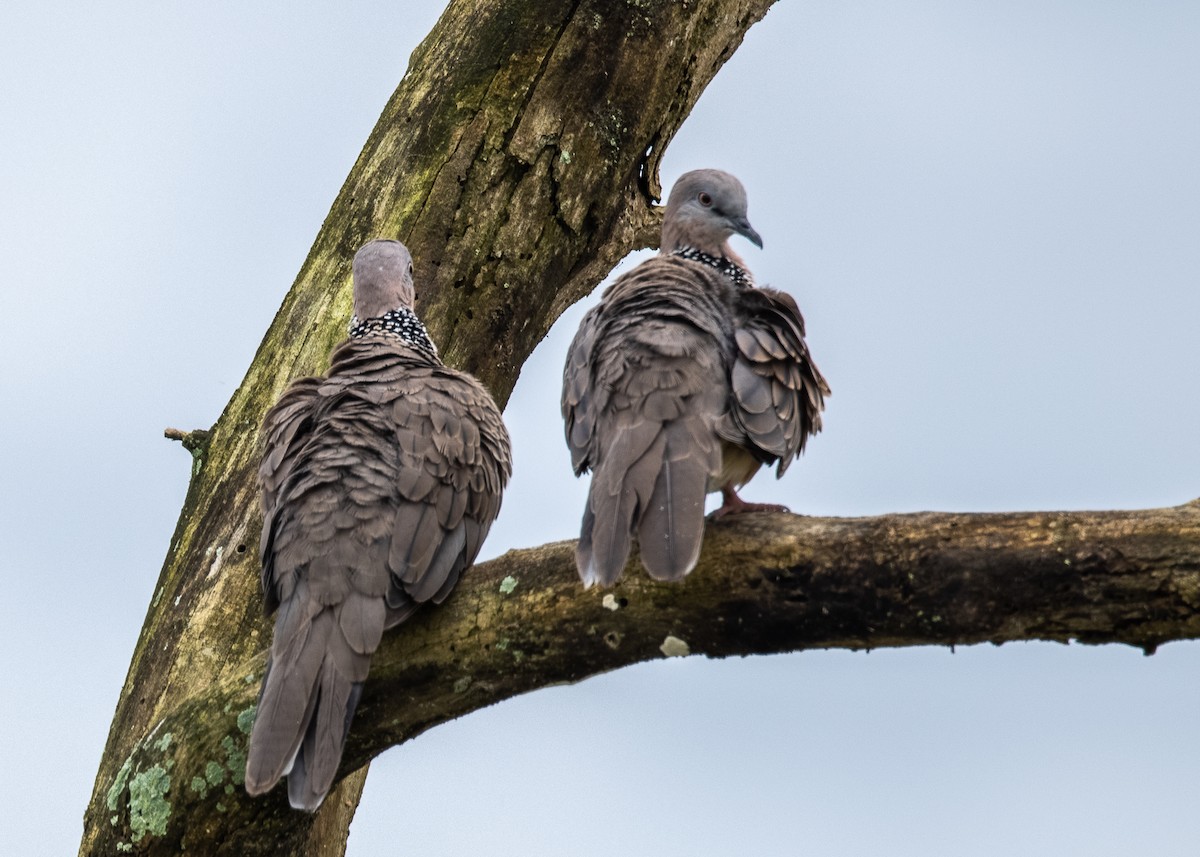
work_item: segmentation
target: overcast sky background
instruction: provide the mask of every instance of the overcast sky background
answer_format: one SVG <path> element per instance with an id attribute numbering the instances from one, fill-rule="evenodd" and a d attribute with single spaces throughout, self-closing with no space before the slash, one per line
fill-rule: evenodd
<path id="1" fill-rule="evenodd" d="M 765 249 L 738 245 L 760 281 L 791 290 L 807 316 L 811 349 L 833 387 L 824 431 L 780 484 L 764 473 L 744 494 L 811 514 L 862 515 L 893 511 L 1124 508 L 1172 505 L 1200 496 L 1196 370 L 1200 356 L 1200 5 L 1193 2 L 784 0 L 756 27 L 704 96 L 665 157 L 664 185 L 692 167 L 720 166 L 742 177 Z M 0 11 L 0 235 L 5 283 L 0 292 L 0 643 L 4 675 L 0 851 L 13 854 L 73 854 L 112 713 L 187 485 L 190 457 L 161 430 L 210 426 L 236 387 L 350 167 L 441 3 L 8 3 Z M 1130 648 L 1026 645 L 658 662 L 523 697 L 434 730 L 376 760 L 350 840 L 350 855 L 859 855 L 1195 855 L 1200 741 L 1200 643 L 1175 643 L 1149 658 Z M 514 434 L 516 475 L 485 554 L 575 535 L 586 486 L 572 479 L 557 412 L 561 363 L 584 304 L 565 315 L 528 364 L 506 414 Z"/>

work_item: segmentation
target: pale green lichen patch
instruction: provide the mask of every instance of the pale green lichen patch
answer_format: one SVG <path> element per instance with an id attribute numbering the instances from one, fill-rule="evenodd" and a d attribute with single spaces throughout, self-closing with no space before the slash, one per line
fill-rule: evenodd
<path id="1" fill-rule="evenodd" d="M 226 754 L 226 766 L 230 773 L 230 779 L 236 785 L 241 785 L 244 781 L 244 775 L 246 760 L 244 751 L 239 747 L 231 736 L 226 736 L 221 740 L 221 745 Z"/>
<path id="2" fill-rule="evenodd" d="M 171 804 L 164 799 L 170 788 L 170 776 L 161 765 L 154 765 L 148 770 L 138 773 L 129 783 L 130 826 L 133 842 L 138 842 L 148 833 L 158 836 L 165 834 L 171 811 Z"/>
<path id="3" fill-rule="evenodd" d="M 501 638 L 495 645 L 496 649 L 502 651 L 506 650 L 510 644 L 510 640 L 507 638 Z"/>
<path id="4" fill-rule="evenodd" d="M 227 811 L 226 805 L 222 802 L 218 802 L 216 805 L 216 810 L 221 813 L 223 813 Z"/>
<path id="5" fill-rule="evenodd" d="M 215 787 L 219 785 L 224 781 L 225 775 L 225 771 L 222 765 L 214 761 L 209 761 L 206 766 L 205 771 L 205 779 L 208 785 Z"/>
<path id="6" fill-rule="evenodd" d="M 118 852 L 127 853 L 131 853 L 133 849 L 132 844 L 124 841 L 120 841 L 116 844 L 116 848 Z"/>
<path id="7" fill-rule="evenodd" d="M 468 676 L 463 676 L 454 683 L 453 689 L 455 693 L 460 694 L 465 692 L 470 686 L 473 680 Z"/>
<path id="8" fill-rule="evenodd" d="M 518 581 L 513 576 L 507 576 L 500 582 L 499 591 L 502 594 L 510 594 L 515 590 Z"/>
<path id="9" fill-rule="evenodd" d="M 132 754 L 122 765 L 106 795 L 106 806 L 114 813 L 110 818 L 110 824 L 115 827 L 121 822 L 118 808 L 127 789 L 128 793 L 129 822 L 133 842 L 139 842 L 147 833 L 163 835 L 171 812 L 171 804 L 164 798 L 170 787 L 170 771 L 175 765 L 174 758 L 168 758 L 144 771 L 140 770 L 134 771 Z M 165 754 L 169 752 L 174 740 L 172 733 L 166 733 L 156 740 L 149 740 L 153 735 L 153 730 L 142 746 Z"/>
<path id="10" fill-rule="evenodd" d="M 122 792 L 124 791 L 132 768 L 132 757 L 126 759 L 124 763 L 118 772 L 115 779 L 106 796 L 106 805 L 110 811 L 116 811 Z M 113 824 L 116 824 L 115 815 Z"/>
<path id="11" fill-rule="evenodd" d="M 205 778 L 198 776 L 192 778 L 190 785 L 191 790 L 197 793 L 201 799 L 206 798 L 208 791 L 208 784 Z"/>
<path id="12" fill-rule="evenodd" d="M 237 728 L 244 734 L 250 734 L 256 715 L 257 707 L 255 703 L 238 714 L 237 719 Z"/>
<path id="13" fill-rule="evenodd" d="M 668 635 L 660 646 L 660 651 L 667 657 L 682 657 L 690 654 L 690 648 L 686 642 L 672 635 Z"/>

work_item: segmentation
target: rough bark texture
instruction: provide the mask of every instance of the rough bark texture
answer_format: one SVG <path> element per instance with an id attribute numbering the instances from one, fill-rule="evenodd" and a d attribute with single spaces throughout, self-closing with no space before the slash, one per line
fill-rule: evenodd
<path id="1" fill-rule="evenodd" d="M 196 459 L 191 486 L 130 667 L 86 816 L 80 854 L 341 854 L 370 757 L 431 726 L 511 695 L 662 655 L 660 646 L 717 656 L 832 646 L 850 647 L 1038 639 L 1127 642 L 1150 650 L 1161 641 L 1200 636 L 1200 506 L 1143 512 L 965 516 L 928 514 L 844 521 L 766 515 L 710 526 L 701 565 L 682 586 L 653 585 L 638 572 L 610 595 L 580 590 L 566 542 L 512 553 L 472 571 L 445 607 L 424 613 L 384 641 L 351 734 L 341 781 L 314 818 L 288 810 L 281 789 L 260 800 L 248 800 L 239 780 L 270 627 L 261 612 L 256 554 L 260 522 L 254 478 L 261 416 L 291 378 L 322 369 L 349 316 L 349 264 L 355 248 L 373 236 L 400 237 L 414 253 L 422 314 L 448 362 L 477 373 L 504 403 L 524 360 L 562 310 L 590 290 L 627 252 L 656 240 L 657 161 L 702 90 L 773 0 L 575 0 L 454 0 L 421 48 L 358 160 L 238 391 L 211 432 L 176 433 Z"/>
<path id="2" fill-rule="evenodd" d="M 261 417 L 291 378 L 322 370 L 350 315 L 349 264 L 356 248 L 371 237 L 399 237 L 413 250 L 419 294 L 418 307 L 447 362 L 481 376 L 502 404 L 510 393 L 522 363 L 564 308 L 590 291 L 625 254 L 657 240 L 658 160 L 703 89 L 774 0 L 453 0 L 432 32 L 413 55 L 410 70 L 385 108 L 238 391 L 211 432 L 177 433 L 195 457 L 192 483 L 130 666 L 85 819 L 80 854 L 167 853 L 184 846 L 206 853 L 224 853 L 339 854 L 362 780 L 344 781 L 315 819 L 288 812 L 276 798 L 250 804 L 240 788 L 239 774 L 259 651 L 265 647 L 270 629 L 261 612 L 256 563 L 259 522 L 254 474 Z"/>
<path id="3" fill-rule="evenodd" d="M 376 657 L 345 755 L 343 771 L 352 771 L 380 752 L 438 724 L 520 693 L 676 653 L 717 657 L 835 647 L 850 648 L 1038 640 L 1127 643 L 1150 651 L 1167 640 L 1200 637 L 1200 502 L 1174 508 L 1129 512 L 892 515 L 858 520 L 759 514 L 709 525 L 700 565 L 681 585 L 649 581 L 633 556 L 626 579 L 611 592 L 583 591 L 575 574 L 572 541 L 511 552 L 474 568 L 447 604 L 411 619 L 402 633 L 387 635 Z M 220 778 L 236 768 L 263 664 L 261 652 L 242 661 L 224 684 L 206 687 L 179 703 L 132 752 L 129 770 L 173 772 L 163 830 L 149 841 L 152 852 L 198 847 L 228 854 L 284 853 L 278 843 L 296 841 L 298 814 L 288 812 L 282 789 L 254 802 Z M 338 812 L 351 810 L 362 780 L 351 774 L 328 799 Z"/>

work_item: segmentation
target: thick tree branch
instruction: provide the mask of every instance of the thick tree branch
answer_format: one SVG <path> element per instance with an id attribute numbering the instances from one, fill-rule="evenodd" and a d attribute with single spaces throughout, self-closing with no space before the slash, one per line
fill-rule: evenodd
<path id="1" fill-rule="evenodd" d="M 479 374 L 502 404 L 507 400 L 521 365 L 564 308 L 589 292 L 626 253 L 655 241 L 659 160 L 698 96 L 773 0 L 571 0 L 453 0 L 420 48 L 348 177 L 241 385 L 196 455 L 192 482 L 122 691 L 87 813 L 80 853 L 109 855 L 124 850 L 165 853 L 180 842 L 205 853 L 217 851 L 216 835 L 247 801 L 233 777 L 245 736 L 229 718 L 250 688 L 238 684 L 269 634 L 258 593 L 257 432 L 263 414 L 292 377 L 322 370 L 350 315 L 349 263 L 356 248 L 371 237 L 400 237 L 414 253 L 420 311 L 447 362 Z M 356 795 L 338 789 L 315 819 L 281 811 L 258 827 L 256 845 L 240 830 L 241 853 L 340 853 Z M 177 767 L 142 767 L 138 759 L 156 742 L 165 742 Z M 230 710 L 203 708 L 215 688 L 228 688 Z M 187 724 L 188 731 L 173 731 L 166 722 Z M 195 717 L 179 720 L 189 705 Z"/>
<path id="2" fill-rule="evenodd" d="M 384 641 L 352 731 L 342 780 L 315 817 L 291 812 L 281 792 L 253 801 L 241 789 L 243 754 L 270 628 L 261 613 L 258 578 L 257 433 L 264 412 L 291 378 L 322 369 L 349 316 L 349 264 L 355 248 L 372 236 L 401 237 L 414 253 L 421 311 L 448 362 L 478 373 L 503 403 L 522 364 L 562 310 L 590 290 L 628 252 L 655 240 L 658 160 L 701 92 L 773 0 L 640 0 L 624 4 L 595 0 L 453 0 L 381 116 L 239 389 L 208 436 L 195 432 L 193 479 L 131 663 L 85 820 L 81 854 L 341 854 L 369 757 L 425 728 L 515 694 L 658 656 L 668 635 L 711 657 L 825 646 L 870 646 L 1038 639 L 1122 641 L 1151 650 L 1161 641 L 1200 636 L 1200 510 L 1194 505 L 1150 512 L 964 516 L 922 515 L 843 520 L 764 516 L 711 525 L 699 569 L 681 586 L 654 585 L 636 572 L 610 595 L 580 590 L 566 542 L 513 553 L 472 570 L 446 606 L 418 617 Z"/>
<path id="3" fill-rule="evenodd" d="M 860 519 L 806 518 L 784 514 L 756 515 L 709 525 L 699 566 L 681 585 L 653 583 L 633 558 L 624 581 L 611 592 L 582 590 L 574 569 L 572 541 L 512 552 L 474 568 L 444 606 L 423 613 L 385 640 L 375 660 L 344 759 L 343 771 L 351 771 L 386 749 L 441 723 L 515 695 L 683 651 L 717 657 L 837 647 L 851 648 L 1037 640 L 1127 643 L 1151 652 L 1164 641 L 1200 637 L 1200 503 L 1144 511 L 1004 514 L 909 514 Z M 206 783 L 212 761 L 204 748 L 242 746 L 228 738 L 247 727 L 264 661 L 260 653 L 246 660 L 229 682 L 202 690 L 170 713 L 131 756 L 133 769 L 172 771 L 180 781 Z M 174 791 L 172 815 L 156 841 L 169 848 L 188 847 L 188 817 L 207 817 L 204 840 L 222 842 L 231 854 L 277 853 L 276 845 L 298 835 L 281 788 L 259 801 L 218 784 Z M 349 777 L 333 796 L 344 809 L 346 781 L 361 789 L 361 778 Z M 236 767 L 219 758 L 218 764 L 236 774 Z"/>

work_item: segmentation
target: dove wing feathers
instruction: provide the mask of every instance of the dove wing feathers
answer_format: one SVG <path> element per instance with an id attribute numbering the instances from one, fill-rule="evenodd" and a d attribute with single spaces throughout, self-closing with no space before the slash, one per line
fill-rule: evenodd
<path id="1" fill-rule="evenodd" d="M 263 581 L 268 611 L 277 608 L 273 643 L 248 754 L 246 786 L 253 795 L 267 790 L 286 773 L 292 806 L 314 811 L 333 783 L 348 729 L 371 659 L 385 629 L 404 621 L 422 602 L 443 600 L 475 557 L 499 509 L 501 491 L 511 471 L 509 440 L 494 401 L 477 381 L 380 335 L 347 341 L 335 351 L 328 378 L 298 380 L 268 415 L 264 427 L 265 448 L 260 473 L 264 504 Z"/>
<path id="2" fill-rule="evenodd" d="M 611 585 L 623 570 L 635 532 L 638 536 L 643 563 L 655 578 L 677 580 L 696 565 L 703 531 L 704 499 L 709 479 L 720 471 L 720 448 L 715 429 L 725 407 L 726 380 L 732 334 L 723 304 L 730 285 L 715 273 L 672 257 L 654 257 L 617 280 L 605 294 L 603 302 L 586 316 L 567 356 L 562 403 L 568 442 L 576 472 L 593 471 L 576 559 L 584 582 Z"/>
<path id="3" fill-rule="evenodd" d="M 813 361 L 804 338 L 804 321 L 794 299 L 786 293 L 766 288 L 751 288 L 739 291 L 735 305 L 735 353 L 730 379 L 729 419 L 722 426 L 722 437 L 746 449 L 761 463 L 777 462 L 777 476 L 782 476 L 794 458 L 802 453 L 808 437 L 820 431 L 824 397 L 830 394 L 830 388 Z"/>

